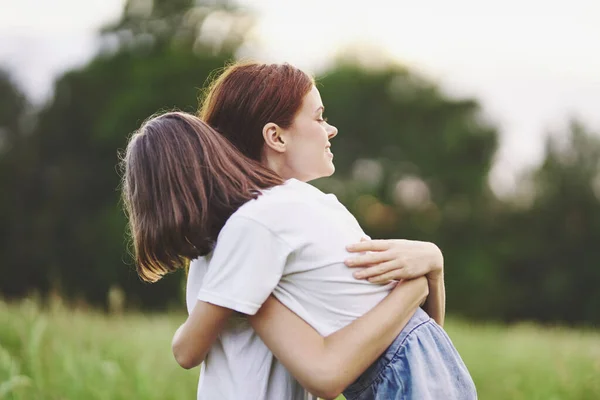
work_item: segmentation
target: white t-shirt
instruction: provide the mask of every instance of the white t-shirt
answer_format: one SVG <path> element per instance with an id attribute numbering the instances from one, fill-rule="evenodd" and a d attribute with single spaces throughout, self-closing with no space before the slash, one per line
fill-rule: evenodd
<path id="1" fill-rule="evenodd" d="M 290 400 L 304 400 L 308 398 L 306 392 L 275 357 L 262 341 L 251 327 L 245 317 L 235 316 L 227 325 L 211 348 L 201 367 L 197 396 L 197 400 L 277 400 L 281 399 Z M 188 312 L 191 312 L 196 303 L 197 296 L 208 268 L 207 257 L 202 257 L 191 262 L 187 283 L 186 297 Z"/>
<path id="2" fill-rule="evenodd" d="M 190 281 L 196 269 L 206 268 L 199 291 L 188 284 L 188 308 L 193 307 L 196 299 L 232 309 L 245 314 L 254 315 L 271 293 L 281 302 L 325 336 L 339 330 L 370 310 L 386 296 L 394 285 L 377 285 L 352 277 L 354 270 L 347 267 L 343 261 L 351 255 L 344 248 L 349 244 L 358 242 L 365 234 L 351 213 L 332 194 L 326 194 L 309 184 L 291 178 L 285 184 L 263 191 L 262 195 L 239 208 L 228 220 L 220 233 L 214 251 L 205 258 L 191 262 Z M 246 324 L 243 333 L 228 329 L 209 353 L 199 387 L 199 399 L 212 398 L 204 395 L 204 391 L 213 393 L 211 388 L 219 384 L 211 376 L 217 377 L 223 384 L 243 388 L 254 387 L 257 381 L 264 381 L 266 368 L 264 364 L 256 365 L 259 348 L 265 363 L 278 372 L 281 366 L 276 359 L 268 357 L 261 352 L 266 348 Z M 269 388 L 264 391 L 244 394 L 253 399 L 300 399 L 286 392 L 271 392 Z M 284 379 L 282 375 L 269 377 L 267 386 L 289 389 L 289 373 Z M 236 370 L 227 371 L 227 376 L 217 374 L 216 368 L 222 372 L 231 367 L 235 358 Z M 219 399 L 234 399 L 220 393 Z M 240 350 L 247 343 L 253 348 Z M 190 298 L 196 292 L 196 298 Z"/>

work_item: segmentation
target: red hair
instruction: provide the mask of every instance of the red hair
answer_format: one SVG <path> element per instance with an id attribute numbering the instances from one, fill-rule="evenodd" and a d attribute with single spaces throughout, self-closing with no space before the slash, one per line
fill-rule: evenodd
<path id="1" fill-rule="evenodd" d="M 236 63 L 228 66 L 220 76 L 211 83 L 199 112 L 200 118 L 224 136 L 245 155 L 260 162 L 264 143 L 262 132 L 264 126 L 269 122 L 274 123 L 285 129 L 290 127 L 302 104 L 303 99 L 309 92 L 314 84 L 314 79 L 299 69 L 288 64 L 264 64 L 249 62 L 251 63 Z"/>

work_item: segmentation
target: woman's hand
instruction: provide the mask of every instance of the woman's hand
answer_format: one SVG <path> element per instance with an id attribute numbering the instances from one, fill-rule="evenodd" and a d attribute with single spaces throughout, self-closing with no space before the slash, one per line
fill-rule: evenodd
<path id="1" fill-rule="evenodd" d="M 346 249 L 350 252 L 366 252 L 368 253 L 350 258 L 345 263 L 350 267 L 367 267 L 362 270 L 354 272 L 354 276 L 358 279 L 366 279 L 373 283 L 383 283 L 393 280 L 411 279 L 426 275 L 429 288 L 429 295 L 423 307 L 426 312 L 442 327 L 445 319 L 445 290 L 443 270 L 444 261 L 441 251 L 435 244 L 428 242 L 404 240 L 363 240 L 359 243 L 353 244 Z"/>
<path id="2" fill-rule="evenodd" d="M 365 279 L 373 283 L 384 283 L 392 280 L 411 279 L 424 276 L 431 280 L 443 279 L 443 266 L 444 262 L 442 252 L 435 244 L 428 242 L 398 239 L 382 240 L 364 240 L 348 246 L 347 250 L 352 253 L 367 252 L 366 254 L 351 257 L 344 262 L 350 267 L 367 267 L 354 273 L 356 279 Z"/>

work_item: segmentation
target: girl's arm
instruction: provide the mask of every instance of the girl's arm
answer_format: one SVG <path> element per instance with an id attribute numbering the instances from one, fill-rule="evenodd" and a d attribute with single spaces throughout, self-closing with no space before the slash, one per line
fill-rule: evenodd
<path id="1" fill-rule="evenodd" d="M 233 310 L 202 301 L 197 301 L 196 305 L 188 317 L 184 324 L 179 327 L 175 333 L 172 342 L 172 351 L 176 360 L 181 367 L 188 369 L 198 366 L 204 359 L 210 348 L 223 328 L 228 318 L 233 314 Z"/>
<path id="2" fill-rule="evenodd" d="M 420 278 L 401 282 L 383 301 L 370 311 L 347 326 L 326 337 L 322 337 L 310 326 L 278 301 L 272 297 L 265 303 L 256 315 L 250 317 L 250 323 L 267 346 L 303 387 L 313 394 L 323 398 L 334 398 L 359 377 L 385 350 L 399 334 L 427 295 L 428 289 L 426 278 Z"/>
<path id="3" fill-rule="evenodd" d="M 426 297 L 428 293 L 426 278 L 403 281 L 381 302 L 367 313 L 342 329 L 324 338 L 303 320 L 270 295 L 256 315 L 249 317 L 250 323 L 257 333 L 273 353 L 301 384 L 312 393 L 324 398 L 334 397 L 350 384 L 375 361 L 394 340 Z M 186 369 L 193 368 L 202 362 L 227 319 L 234 311 L 199 300 L 189 317 L 174 335 L 172 349 L 177 362 Z"/>
<path id="4" fill-rule="evenodd" d="M 442 325 L 444 321 L 445 305 L 445 297 L 443 277 L 443 256 L 438 247 L 433 243 L 403 240 L 365 240 L 347 247 L 349 252 L 369 252 L 347 260 L 347 265 L 351 267 L 371 266 L 355 272 L 355 277 L 359 279 L 367 279 L 375 284 L 393 279 L 408 279 L 426 275 L 429 286 L 429 295 L 425 308 L 429 315 Z M 193 368 L 201 363 L 227 319 L 233 313 L 229 309 L 204 302 L 198 301 L 187 321 L 177 330 L 172 343 L 174 356 L 180 365 L 185 368 Z M 408 306 L 411 302 L 398 304 Z"/>
<path id="5" fill-rule="evenodd" d="M 445 286 L 443 272 L 442 274 L 432 276 L 431 277 L 426 275 L 429 289 L 429 295 L 423 307 L 424 311 L 442 327 L 444 326 L 445 318 Z"/>

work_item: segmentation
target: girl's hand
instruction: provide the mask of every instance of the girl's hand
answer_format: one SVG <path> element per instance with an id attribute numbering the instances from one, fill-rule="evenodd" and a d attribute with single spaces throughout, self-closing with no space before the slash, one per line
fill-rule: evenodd
<path id="1" fill-rule="evenodd" d="M 425 276 L 430 280 L 443 279 L 443 256 L 441 251 L 434 243 L 399 239 L 381 240 L 362 240 L 358 243 L 347 246 L 347 250 L 352 253 L 368 252 L 345 260 L 345 264 L 350 267 L 366 267 L 353 273 L 356 279 L 365 279 L 373 283 L 383 283 L 393 280 L 410 279 Z"/>

